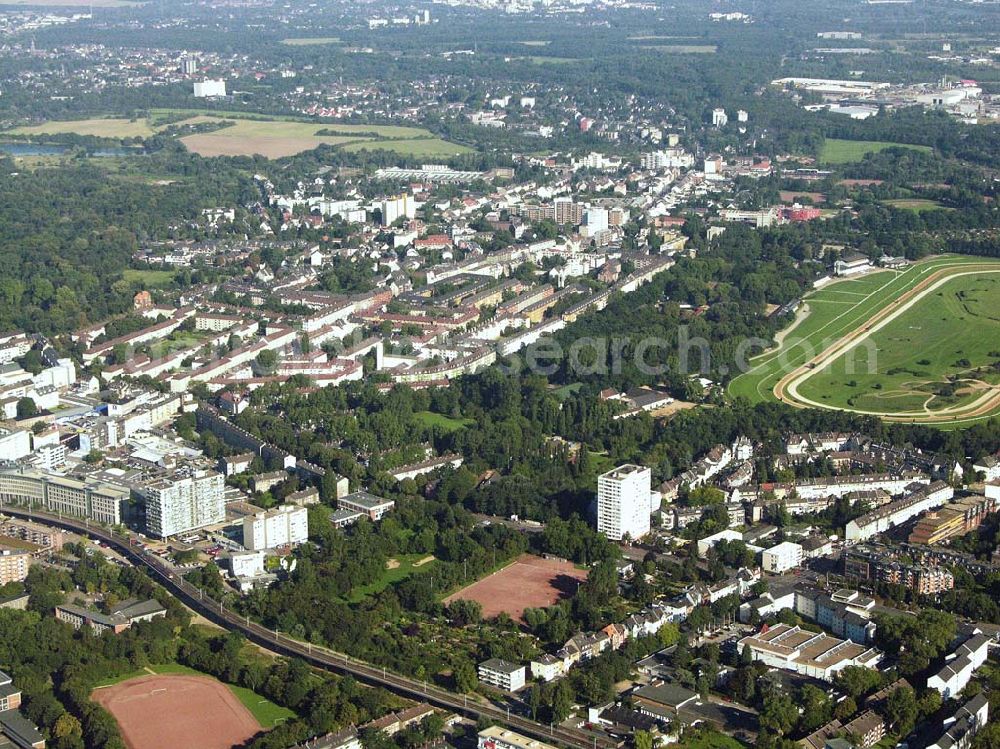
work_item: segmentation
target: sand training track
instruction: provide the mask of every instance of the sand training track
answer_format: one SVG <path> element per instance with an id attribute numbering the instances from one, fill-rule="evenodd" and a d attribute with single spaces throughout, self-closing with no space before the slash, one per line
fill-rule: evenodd
<path id="1" fill-rule="evenodd" d="M 165 674 L 137 677 L 112 686 L 95 690 L 91 698 L 110 712 L 119 724 L 125 743 L 129 749 L 228 749 L 241 745 L 261 731 L 261 727 L 253 716 L 226 685 L 210 677 Z"/>
<path id="2" fill-rule="evenodd" d="M 984 417 L 1000 409 L 1000 386 L 989 387 L 977 398 L 970 402 L 933 411 L 925 407 L 922 411 L 881 412 L 838 407 L 818 402 L 801 395 L 797 389 L 809 378 L 832 364 L 835 360 L 906 312 L 922 299 L 953 279 L 961 276 L 1000 272 L 995 263 L 981 265 L 966 263 L 936 270 L 881 309 L 854 331 L 841 338 L 817 356 L 786 374 L 775 384 L 773 392 L 778 399 L 793 406 L 847 411 L 880 417 L 886 420 L 933 424 L 959 423 Z"/>

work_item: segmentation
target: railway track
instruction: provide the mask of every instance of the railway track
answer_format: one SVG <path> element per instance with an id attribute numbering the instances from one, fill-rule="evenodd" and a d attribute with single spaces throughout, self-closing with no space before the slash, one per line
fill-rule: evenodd
<path id="1" fill-rule="evenodd" d="M 209 620 L 230 631 L 240 632 L 249 640 L 276 654 L 301 658 L 312 665 L 332 672 L 352 676 L 365 684 L 382 687 L 407 698 L 422 701 L 473 719 L 484 718 L 498 722 L 513 730 L 540 741 L 581 749 L 610 749 L 616 745 L 606 737 L 590 731 L 543 724 L 496 706 L 470 701 L 465 697 L 424 682 L 402 676 L 353 657 L 294 639 L 278 631 L 269 629 L 224 607 L 221 603 L 205 597 L 202 591 L 185 580 L 154 555 L 138 547 L 134 539 L 74 518 L 68 518 L 30 509 L 0 505 L 1 513 L 61 528 L 104 542 L 127 558 L 132 563 L 149 571 L 154 579 L 183 603 Z"/>

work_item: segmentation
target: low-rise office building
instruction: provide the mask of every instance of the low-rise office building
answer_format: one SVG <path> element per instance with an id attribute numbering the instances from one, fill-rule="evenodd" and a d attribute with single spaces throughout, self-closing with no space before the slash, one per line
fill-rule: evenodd
<path id="1" fill-rule="evenodd" d="M 394 508 L 394 501 L 377 496 L 364 491 L 358 491 L 345 495 L 337 500 L 338 508 L 342 510 L 348 510 L 361 513 L 368 516 L 373 521 L 377 521 Z"/>
<path id="2" fill-rule="evenodd" d="M 827 681 L 831 681 L 836 673 L 848 666 L 876 667 L 883 657 L 879 650 L 846 640 L 842 640 L 822 633 L 810 632 L 784 624 L 778 624 L 764 631 L 741 639 L 738 644 L 740 652 L 747 647 L 753 659 L 771 666 Z"/>

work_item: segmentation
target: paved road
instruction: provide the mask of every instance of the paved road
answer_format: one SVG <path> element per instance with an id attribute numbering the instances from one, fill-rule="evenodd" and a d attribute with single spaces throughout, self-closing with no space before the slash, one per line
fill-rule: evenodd
<path id="1" fill-rule="evenodd" d="M 249 640 L 277 654 L 298 657 L 317 667 L 343 674 L 349 674 L 364 683 L 382 687 L 408 698 L 427 702 L 441 708 L 476 719 L 481 717 L 494 720 L 518 732 L 539 740 L 582 749 L 610 749 L 612 743 L 606 736 L 589 731 L 558 726 L 546 726 L 498 707 L 468 701 L 465 697 L 420 681 L 399 675 L 349 656 L 296 640 L 260 625 L 227 609 L 220 603 L 203 596 L 202 591 L 189 583 L 156 556 L 138 548 L 135 538 L 123 536 L 81 520 L 65 518 L 42 512 L 0 505 L 0 512 L 84 534 L 112 546 L 134 564 L 149 571 L 154 579 L 186 605 L 227 630 L 240 632 Z"/>

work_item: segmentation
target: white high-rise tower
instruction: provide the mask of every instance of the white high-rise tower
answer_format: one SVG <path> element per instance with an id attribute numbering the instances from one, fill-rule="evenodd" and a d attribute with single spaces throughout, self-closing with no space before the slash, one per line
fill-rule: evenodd
<path id="1" fill-rule="evenodd" d="M 644 537 L 650 530 L 650 507 L 651 473 L 650 468 L 627 464 L 598 476 L 597 530 L 611 540 L 620 541 L 627 535 L 634 540 Z"/>

